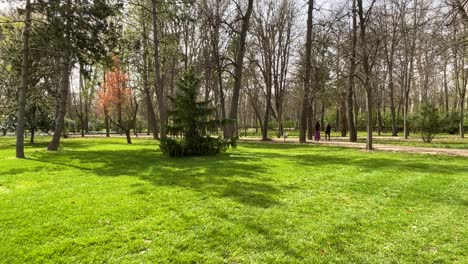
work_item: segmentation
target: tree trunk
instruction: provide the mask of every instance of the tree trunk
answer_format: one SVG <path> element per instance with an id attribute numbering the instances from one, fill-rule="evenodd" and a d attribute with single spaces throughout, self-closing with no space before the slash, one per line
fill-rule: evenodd
<path id="1" fill-rule="evenodd" d="M 312 43 L 313 18 L 314 0 L 308 0 L 308 10 L 307 27 L 306 40 L 305 61 L 305 65 L 304 72 L 305 70 L 304 83 L 304 96 L 302 104 L 302 109 L 301 113 L 300 126 L 299 143 L 306 143 L 306 134 L 308 126 L 309 109 L 311 108 L 311 79 L 312 63 L 311 59 Z"/>
<path id="2" fill-rule="evenodd" d="M 158 29 L 157 22 L 158 18 L 157 7 L 157 0 L 152 0 L 152 11 L 153 33 L 154 55 L 155 81 L 157 98 L 160 116 L 160 120 L 161 130 L 160 129 L 161 138 L 164 139 L 166 138 L 167 117 L 167 113 L 164 95 L 163 82 L 161 75 L 159 56 L 159 46 Z"/>
<path id="3" fill-rule="evenodd" d="M 462 93 L 461 97 L 460 98 L 460 121 L 459 126 L 460 138 L 465 138 L 464 132 L 464 120 L 465 114 L 464 116 L 465 108 L 465 93 Z"/>
<path id="4" fill-rule="evenodd" d="M 347 114 L 350 142 L 357 142 L 357 132 L 354 114 L 353 103 L 354 88 L 354 84 L 356 64 L 356 60 L 357 36 L 357 17 L 356 0 L 353 0 L 353 5 L 352 9 L 353 17 L 352 42 L 352 51 L 350 61 L 350 70 L 347 90 L 346 97 Z"/>
<path id="5" fill-rule="evenodd" d="M 307 139 L 309 140 L 313 140 L 314 134 L 314 124 L 315 126 L 314 120 L 315 122 L 314 104 L 313 102 L 310 102 L 308 108 L 309 106 L 307 113 L 308 114 L 307 119 Z"/>
<path id="6" fill-rule="evenodd" d="M 30 144 L 34 144 L 35 140 L 35 130 L 34 128 L 29 132 L 31 132 L 30 139 Z"/>
<path id="7" fill-rule="evenodd" d="M 126 129 L 125 132 L 127 143 L 128 144 L 132 144 L 131 137 L 131 129 Z"/>
<path id="8" fill-rule="evenodd" d="M 80 112 L 79 117 L 80 121 L 80 125 L 81 137 L 84 137 L 85 135 L 84 119 L 83 110 L 83 98 L 84 94 L 83 75 L 83 67 L 80 63 L 79 78 L 79 92 L 80 92 L 79 96 Z"/>
<path id="9" fill-rule="evenodd" d="M 213 51 L 214 59 L 216 63 L 216 69 L 219 95 L 219 100 L 221 111 L 221 119 L 226 119 L 226 114 L 225 99 L 223 87 L 222 68 L 221 60 L 219 52 L 219 29 L 221 21 L 219 11 L 220 4 L 219 1 L 216 1 L 216 21 L 213 21 L 211 38 Z"/>
<path id="10" fill-rule="evenodd" d="M 347 119 L 346 112 L 346 101 L 344 100 L 343 99 L 341 104 L 340 111 L 341 129 L 341 137 L 346 137 L 347 135 L 347 130 L 348 130 L 347 126 L 349 122 Z"/>
<path id="11" fill-rule="evenodd" d="M 320 124 L 322 128 L 325 127 L 325 105 L 322 99 L 321 105 L 320 120 Z"/>
<path id="12" fill-rule="evenodd" d="M 71 58 L 70 49 L 70 39 L 71 23 L 70 19 L 67 19 L 66 26 L 64 51 L 62 61 L 62 82 L 60 94 L 60 98 L 58 111 L 57 116 L 55 120 L 55 130 L 48 148 L 49 151 L 57 151 L 59 146 L 62 133 L 64 126 L 65 117 L 66 113 L 69 89 L 70 89 L 70 82 L 69 78 L 70 74 L 70 62 Z M 71 0 L 67 0 L 67 10 L 66 12 L 69 18 L 70 16 Z"/>
<path id="13" fill-rule="evenodd" d="M 373 123 L 372 112 L 373 107 L 372 106 L 372 102 L 373 98 L 371 89 L 367 92 L 366 101 L 366 130 L 367 134 L 366 139 L 366 150 L 372 150 L 373 148 L 373 139 L 372 135 L 373 131 L 372 127 Z"/>
<path id="14" fill-rule="evenodd" d="M 271 100 L 272 93 L 271 92 L 271 87 L 270 85 L 270 89 L 267 89 L 267 93 L 266 104 L 267 104 L 265 112 L 263 124 L 264 128 L 262 131 L 262 141 L 267 141 L 268 139 L 268 128 L 270 116 Z"/>
<path id="15" fill-rule="evenodd" d="M 252 13 L 253 7 L 253 0 L 249 0 L 247 10 L 242 20 L 242 27 L 237 49 L 237 57 L 235 62 L 234 83 L 232 99 L 230 112 L 229 117 L 231 121 L 226 128 L 225 133 L 225 138 L 233 138 L 235 134 L 235 123 L 237 122 L 238 110 L 239 98 L 240 90 L 242 85 L 243 63 L 244 58 L 246 49 L 246 42 L 250 19 Z"/>
<path id="16" fill-rule="evenodd" d="M 21 159 L 25 158 L 24 149 L 24 141 L 26 108 L 26 100 L 28 87 L 29 69 L 29 40 L 30 36 L 31 16 L 31 5 L 30 0 L 26 0 L 25 19 L 25 25 L 23 33 L 22 72 L 21 77 L 21 87 L 18 93 L 18 101 L 19 105 L 17 125 L 16 134 L 16 157 Z"/>
<path id="17" fill-rule="evenodd" d="M 366 142 L 366 150 L 373 150 L 372 141 L 372 134 L 373 130 L 372 127 L 373 123 L 372 119 L 373 101 L 373 90 L 371 80 L 371 67 L 369 61 L 369 56 L 367 48 L 366 24 L 366 20 L 364 16 L 364 13 L 362 0 L 358 0 L 358 12 L 359 18 L 360 32 L 362 51 L 362 62 L 364 74 L 364 79 L 363 83 L 366 93 L 366 129 L 367 133 Z M 367 15 L 371 11 L 367 10 Z"/>
<path id="18" fill-rule="evenodd" d="M 153 132 L 153 139 L 159 139 L 158 132 L 158 128 L 156 119 L 156 115 L 154 109 L 152 101 L 152 94 L 150 90 L 149 84 L 148 71 L 148 63 L 147 54 L 148 46 L 147 37 L 148 37 L 145 22 L 142 26 L 143 28 L 143 52 L 142 56 L 143 62 L 143 72 L 142 76 L 146 102 L 148 119 L 149 127 L 148 125 L 149 131 Z"/>
<path id="19" fill-rule="evenodd" d="M 445 62 L 443 74 L 444 74 L 444 100 L 445 112 L 448 113 L 449 111 L 449 97 L 448 88 L 447 71 L 447 62 Z"/>
<path id="20" fill-rule="evenodd" d="M 390 109 L 392 125 L 392 136 L 397 136 L 398 134 L 398 127 L 397 123 L 395 107 L 394 96 L 394 89 L 393 76 L 392 71 L 389 70 L 389 76 L 390 80 L 389 84 L 390 102 Z"/>
<path id="21" fill-rule="evenodd" d="M 383 124 L 381 110 L 381 103 L 379 100 L 379 104 L 377 106 L 377 119 L 378 131 L 378 135 L 381 136 L 383 128 Z"/>

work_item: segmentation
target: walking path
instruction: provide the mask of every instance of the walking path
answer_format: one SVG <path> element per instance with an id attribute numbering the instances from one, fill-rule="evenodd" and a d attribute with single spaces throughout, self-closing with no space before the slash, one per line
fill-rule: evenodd
<path id="1" fill-rule="evenodd" d="M 435 148 L 418 147 L 406 146 L 401 146 L 382 144 L 374 144 L 374 150 L 381 151 L 399 152 L 416 153 L 424 154 L 441 155 L 448 155 L 457 156 L 468 157 L 468 149 Z M 326 145 L 342 147 L 361 149 L 366 149 L 366 143 L 357 143 L 338 141 L 321 141 L 317 142 L 313 141 L 307 141 L 307 144 L 311 144 Z M 273 143 L 298 143 L 298 138 L 279 139 L 275 138 L 270 141 L 266 142 L 260 140 L 260 138 L 241 138 L 240 141 L 248 142 Z"/>

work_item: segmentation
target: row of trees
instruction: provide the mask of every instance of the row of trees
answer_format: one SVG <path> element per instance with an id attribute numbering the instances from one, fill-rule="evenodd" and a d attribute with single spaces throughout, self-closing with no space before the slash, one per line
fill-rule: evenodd
<path id="1" fill-rule="evenodd" d="M 420 105 L 432 104 L 457 123 L 460 136 L 464 137 L 468 68 L 466 64 L 466 28 L 468 24 L 466 1 L 397 0 L 371 1 L 355 0 L 339 1 L 333 5 L 317 0 L 300 2 L 291 0 L 226 0 L 172 1 L 142 0 L 131 1 L 111 0 L 36 0 L 0 16 L 0 88 L 1 114 L 6 124 L 17 124 L 18 158 L 25 155 L 21 152 L 24 130 L 55 129 L 49 150 L 56 150 L 67 120 L 74 120 L 83 136 L 92 129 L 116 130 L 126 134 L 130 144 L 131 130 L 143 125 L 157 139 L 167 137 L 172 120 L 168 115 L 172 107 L 168 99 L 177 95 L 177 80 L 191 65 L 201 78 L 199 87 L 200 99 L 212 102 L 214 118 L 234 120 L 219 128 L 226 139 L 250 128 L 260 128 L 263 141 L 268 139 L 268 132 L 273 126 L 279 138 L 287 127 L 300 130 L 300 143 L 312 137 L 314 123 L 329 121 L 352 141 L 357 141 L 357 130 L 365 127 L 367 131 L 367 148 L 372 150 L 372 134 L 390 130 L 395 137 L 401 133 L 407 139 L 414 122 L 409 117 Z"/>

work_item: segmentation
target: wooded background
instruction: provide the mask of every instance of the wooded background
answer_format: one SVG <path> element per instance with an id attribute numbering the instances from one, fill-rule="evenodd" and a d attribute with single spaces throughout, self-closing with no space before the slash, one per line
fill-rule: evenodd
<path id="1" fill-rule="evenodd" d="M 266 141 L 273 132 L 280 138 L 286 130 L 298 130 L 300 142 L 311 139 L 317 121 L 324 127 L 326 121 L 352 141 L 357 141 L 357 130 L 367 130 L 367 148 L 372 150 L 372 133 L 390 132 L 394 136 L 408 137 L 414 129 L 414 115 L 423 104 L 435 105 L 443 118 L 443 131 L 464 136 L 468 74 L 467 47 L 468 8 L 466 0 L 344 0 L 340 1 L 248 0 L 182 0 L 178 1 L 142 0 L 129 1 L 105 0 L 27 1 L 11 1 L 12 7 L 8 8 L 4 1 L 0 17 L 0 120 L 2 133 L 17 131 L 20 158 L 24 132 L 28 132 L 32 143 L 36 131 L 50 132 L 54 135 L 48 150 L 56 150 L 62 135 L 72 131 L 84 136 L 92 132 L 113 133 L 153 133 L 155 139 L 167 137 L 168 112 L 171 108 L 168 98 L 177 96 L 177 79 L 191 65 L 201 78 L 200 99 L 210 100 L 217 109 L 215 117 L 236 121 L 218 129 L 226 138 L 254 133 Z"/>

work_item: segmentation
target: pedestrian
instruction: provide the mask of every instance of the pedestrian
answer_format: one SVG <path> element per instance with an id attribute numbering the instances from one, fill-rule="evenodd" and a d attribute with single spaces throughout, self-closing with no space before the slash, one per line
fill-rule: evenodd
<path id="1" fill-rule="evenodd" d="M 320 141 L 320 137 L 321 127 L 319 122 L 317 122 L 315 128 L 315 136 L 314 134 L 315 141 Z"/>
<path id="2" fill-rule="evenodd" d="M 331 135 L 331 126 L 329 122 L 328 121 L 326 126 L 325 133 L 325 139 L 329 141 L 330 141 Z"/>

